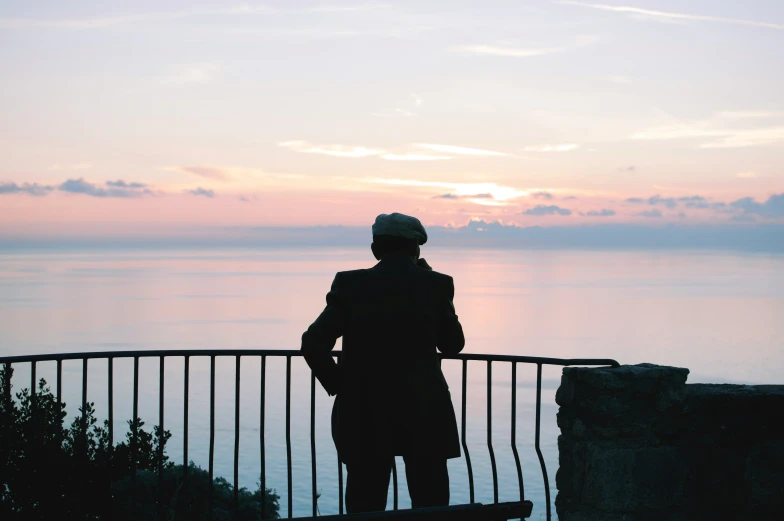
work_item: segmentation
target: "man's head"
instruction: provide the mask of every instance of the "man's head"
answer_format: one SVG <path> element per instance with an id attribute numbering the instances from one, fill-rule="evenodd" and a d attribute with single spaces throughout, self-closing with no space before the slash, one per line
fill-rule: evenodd
<path id="1" fill-rule="evenodd" d="M 419 258 L 420 250 L 419 246 L 427 241 L 427 233 L 419 220 L 413 217 L 397 213 L 379 215 L 372 227 L 373 241 L 371 248 L 376 259 L 380 259 L 390 254 L 410 256 L 415 259 Z"/>

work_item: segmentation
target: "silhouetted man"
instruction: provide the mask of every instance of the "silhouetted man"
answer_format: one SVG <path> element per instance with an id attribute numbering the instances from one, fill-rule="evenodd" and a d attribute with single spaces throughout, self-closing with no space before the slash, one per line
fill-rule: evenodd
<path id="1" fill-rule="evenodd" d="M 346 506 L 348 513 L 385 510 L 394 456 L 403 455 L 412 507 L 444 506 L 449 504 L 449 484 L 447 459 L 461 456 L 456 421 L 449 390 L 441 369 L 437 349 L 446 354 L 458 353 L 464 346 L 464 335 L 453 305 L 454 287 L 452 277 L 432 271 L 425 259 L 420 259 L 420 245 L 427 241 L 426 230 L 416 218 L 394 213 L 379 215 L 374 223 L 372 250 L 378 262 L 373 268 L 337 273 L 326 298 L 328 306 L 302 336 L 302 349 L 306 360 L 329 395 L 337 395 L 332 413 L 332 431 L 339 457 L 347 466 Z M 337 365 L 330 352 L 341 335 L 343 340 L 341 365 Z"/>

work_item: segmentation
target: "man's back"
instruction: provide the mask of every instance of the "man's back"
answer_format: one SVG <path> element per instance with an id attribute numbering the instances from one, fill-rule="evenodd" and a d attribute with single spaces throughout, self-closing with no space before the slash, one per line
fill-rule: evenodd
<path id="1" fill-rule="evenodd" d="M 410 257 L 394 256 L 385 258 L 371 269 L 337 273 L 330 292 L 327 308 L 303 336 L 302 349 L 310 363 L 325 353 L 325 344 L 338 333 L 344 337 L 338 387 L 330 389 L 330 382 L 324 387 L 339 394 L 334 413 L 333 434 L 342 460 L 346 461 L 364 454 L 381 452 L 399 455 L 412 451 L 443 450 L 445 457 L 457 457 L 460 453 L 451 400 L 440 366 L 437 348 L 446 353 L 458 353 L 464 345 L 463 334 L 452 304 L 454 289 L 451 277 L 418 267 Z"/>

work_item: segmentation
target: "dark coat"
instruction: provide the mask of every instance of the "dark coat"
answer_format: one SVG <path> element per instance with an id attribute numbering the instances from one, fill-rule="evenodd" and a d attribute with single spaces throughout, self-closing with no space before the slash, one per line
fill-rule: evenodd
<path id="1" fill-rule="evenodd" d="M 452 277 L 417 266 L 411 257 L 388 256 L 372 268 L 338 273 L 327 296 L 327 307 L 303 335 L 301 348 L 308 363 L 327 392 L 337 396 L 332 415 L 333 438 L 343 463 L 367 457 L 426 453 L 452 459 L 461 455 L 456 420 L 448 386 L 441 370 L 437 349 L 448 354 L 458 353 L 464 346 L 464 335 L 453 305 L 454 287 Z M 341 335 L 343 339 L 341 364 L 337 366 L 330 352 Z"/>

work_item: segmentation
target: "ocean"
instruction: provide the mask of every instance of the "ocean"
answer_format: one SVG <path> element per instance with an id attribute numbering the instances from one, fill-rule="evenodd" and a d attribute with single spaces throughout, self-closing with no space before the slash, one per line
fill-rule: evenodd
<path id="1" fill-rule="evenodd" d="M 623 364 L 648 362 L 690 368 L 689 382 L 761 384 L 781 382 L 784 360 L 784 255 L 767 253 L 642 250 L 511 250 L 443 249 L 427 247 L 424 256 L 435 269 L 455 277 L 455 305 L 467 337 L 465 352 L 569 358 L 613 358 Z M 334 272 L 371 266 L 374 261 L 368 249 L 119 249 L 21 250 L 0 254 L 0 356 L 91 351 L 186 349 L 299 349 L 300 335 L 322 310 Z M 292 359 L 291 422 L 294 516 L 311 515 L 310 375 L 302 359 Z M 285 517 L 287 490 L 285 435 L 285 360 L 267 360 L 265 435 L 267 485 L 281 494 L 281 512 Z M 255 490 L 260 474 L 260 358 L 247 356 L 241 360 L 239 485 Z M 476 501 L 493 501 L 493 492 L 486 432 L 487 400 L 486 364 L 470 362 L 467 381 L 467 441 L 474 473 Z M 526 498 L 534 501 L 533 519 L 544 519 L 543 478 L 534 448 L 535 366 L 519 365 L 516 443 L 522 459 Z M 510 445 L 511 380 L 509 364 L 494 363 L 492 384 L 493 444 L 498 467 L 500 501 L 517 500 L 518 482 Z M 234 357 L 217 358 L 215 473 L 232 481 L 234 448 Z M 338 512 L 337 463 L 329 429 L 331 399 L 318 387 L 316 391 L 316 435 L 318 507 L 321 515 Z M 209 443 L 209 358 L 191 358 L 189 458 L 206 469 Z M 177 464 L 183 461 L 183 358 L 175 357 L 165 361 L 165 427 L 173 432 L 166 451 Z M 558 432 L 554 396 L 561 376 L 559 367 L 543 367 L 541 442 L 554 501 Z M 125 422 L 132 417 L 132 360 L 119 358 L 114 364 L 115 440 L 128 430 Z M 139 415 L 150 427 L 158 421 L 158 358 L 141 359 Z M 107 416 L 106 361 L 89 362 L 88 396 L 101 420 Z M 70 418 L 77 415 L 81 398 L 82 364 L 63 362 L 63 395 Z M 449 461 L 453 505 L 469 501 L 465 457 Z M 443 364 L 460 422 L 461 363 L 447 360 Z M 13 383 L 16 391 L 30 384 L 29 364 L 17 364 Z M 36 374 L 55 385 L 55 363 L 39 363 Z M 401 507 L 409 506 L 402 461 L 398 461 Z"/>

